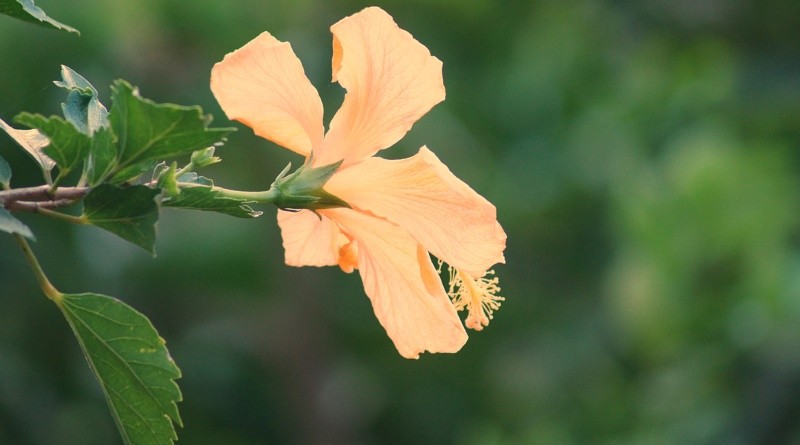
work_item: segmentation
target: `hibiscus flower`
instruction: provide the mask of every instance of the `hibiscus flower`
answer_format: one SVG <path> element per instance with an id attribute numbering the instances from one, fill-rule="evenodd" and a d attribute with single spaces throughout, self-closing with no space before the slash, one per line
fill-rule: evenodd
<path id="1" fill-rule="evenodd" d="M 211 90 L 228 117 L 251 127 L 256 134 L 304 156 L 309 168 L 341 163 L 323 189 L 347 203 L 349 207 L 278 211 L 286 262 L 290 266 L 338 266 L 347 273 L 358 270 L 376 316 L 402 356 L 416 359 L 421 352 L 457 352 L 468 338 L 456 309 L 468 309 L 467 327 L 482 330 L 499 304 L 497 279 L 487 272 L 495 263 L 504 262 L 505 233 L 497 221 L 495 207 L 458 178 L 425 146 L 409 159 L 389 160 L 372 156 L 400 140 L 420 117 L 445 98 L 441 61 L 393 21 L 392 17 L 378 7 L 371 7 L 333 24 L 333 80 L 347 89 L 343 103 L 324 132 L 322 103 L 290 45 L 265 32 L 227 56 L 212 69 Z M 449 296 L 431 259 L 431 254 L 451 267 Z"/>

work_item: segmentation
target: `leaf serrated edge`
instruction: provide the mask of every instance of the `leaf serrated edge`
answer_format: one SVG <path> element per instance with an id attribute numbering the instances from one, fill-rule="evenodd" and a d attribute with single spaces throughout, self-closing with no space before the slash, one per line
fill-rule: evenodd
<path id="1" fill-rule="evenodd" d="M 126 445 L 134 445 L 122 423 L 117 409 L 111 399 L 109 392 L 112 388 L 108 387 L 103 381 L 100 375 L 83 339 L 69 314 L 65 297 L 85 297 L 91 295 L 98 296 L 114 300 L 122 304 L 134 313 L 139 315 L 157 335 L 157 331 L 150 320 L 139 311 L 115 298 L 98 294 L 62 294 L 53 300 L 64 316 L 77 340 L 93 374 L 98 382 L 105 397 L 115 423 L 123 440 Z M 182 400 L 182 394 L 176 380 L 182 377 L 182 373 L 175 363 L 168 351 L 162 337 L 158 336 L 160 346 L 164 348 L 168 362 L 173 365 L 175 373 L 168 380 L 178 389 L 178 399 L 168 402 L 173 407 L 177 417 L 170 415 L 157 398 L 153 396 L 149 386 L 145 385 L 124 359 L 112 348 L 106 345 L 106 341 L 81 319 L 82 325 L 123 363 L 129 372 L 136 377 L 136 380 L 157 403 L 163 414 L 170 422 L 171 437 L 168 439 L 172 445 L 178 438 L 174 423 L 183 428 L 183 423 L 176 404 Z M 119 323 L 101 314 L 94 314 L 114 323 Z M 123 401 L 127 400 L 115 391 L 117 397 Z M 130 407 L 131 411 L 141 418 L 138 412 Z M 149 426 L 148 422 L 142 422 L 144 424 Z"/>

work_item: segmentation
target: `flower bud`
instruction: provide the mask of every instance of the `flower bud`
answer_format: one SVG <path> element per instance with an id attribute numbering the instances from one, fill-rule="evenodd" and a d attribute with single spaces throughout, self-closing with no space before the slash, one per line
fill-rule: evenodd
<path id="1" fill-rule="evenodd" d="M 194 151 L 191 156 L 190 160 L 191 164 L 194 168 L 201 168 L 218 163 L 222 160 L 218 157 L 214 156 L 215 148 L 213 145 L 204 149 Z"/>

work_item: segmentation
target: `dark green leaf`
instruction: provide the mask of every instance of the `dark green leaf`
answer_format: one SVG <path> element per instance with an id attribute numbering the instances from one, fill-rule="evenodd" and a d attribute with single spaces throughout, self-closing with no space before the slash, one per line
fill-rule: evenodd
<path id="1" fill-rule="evenodd" d="M 110 409 L 125 444 L 173 444 L 177 437 L 174 424 L 183 426 L 176 403 L 182 400 L 181 392 L 175 380 L 181 377 L 181 373 L 151 322 L 142 314 L 117 299 L 103 295 L 87 294 L 64 294 L 56 301 L 78 340 L 85 356 L 104 393 Z"/>
<path id="2" fill-rule="evenodd" d="M 135 179 L 145 173 L 152 171 L 159 162 L 155 160 L 151 160 L 144 162 L 135 164 L 117 171 L 114 175 L 111 182 L 119 184 Z"/>
<path id="3" fill-rule="evenodd" d="M 110 174 L 116 166 L 117 154 L 117 148 L 114 142 L 114 137 L 109 127 L 101 127 L 92 135 L 90 149 L 89 163 L 87 168 L 89 184 L 93 186 L 98 184 L 104 180 Z"/>
<path id="4" fill-rule="evenodd" d="M 0 184 L 4 188 L 10 188 L 10 180 L 12 176 L 11 169 L 9 165 L 1 155 L 0 158 Z"/>
<path id="5" fill-rule="evenodd" d="M 21 130 L 13 128 L 0 118 L 0 128 L 4 131 L 22 147 L 39 165 L 43 172 L 48 183 L 50 177 L 49 173 L 55 165 L 54 161 L 43 153 L 42 149 L 48 145 L 49 141 L 46 136 L 42 134 L 39 130 L 34 129 L 28 130 Z"/>
<path id="6" fill-rule="evenodd" d="M 253 210 L 249 205 L 254 201 L 235 199 L 223 196 L 212 188 L 213 183 L 209 178 L 199 177 L 196 176 L 191 182 L 183 182 L 178 184 L 180 187 L 180 192 L 177 196 L 169 197 L 162 202 L 163 205 L 180 208 L 217 212 L 241 218 L 254 218 L 260 216 L 263 212 Z M 185 176 L 180 179 L 187 179 Z"/>
<path id="7" fill-rule="evenodd" d="M 110 122 L 118 141 L 120 156 L 120 169 L 127 169 L 148 161 L 162 160 L 191 152 L 221 143 L 232 128 L 208 128 L 211 116 L 204 116 L 200 107 L 188 107 L 170 104 L 157 104 L 140 96 L 137 90 L 123 80 L 117 80 L 112 87 L 112 96 L 113 104 L 110 113 Z M 131 170 L 126 174 L 119 174 L 113 179 L 117 182 L 121 182 L 130 178 Z M 140 173 L 145 170 L 133 169 Z"/>
<path id="8" fill-rule="evenodd" d="M 54 20 L 45 14 L 45 12 L 34 4 L 33 0 L 0 0 L 0 14 L 4 14 L 22 20 L 51 28 L 63 30 L 79 34 L 79 31 L 69 26 Z"/>
<path id="9" fill-rule="evenodd" d="M 80 132 L 74 125 L 55 115 L 48 118 L 38 114 L 22 113 L 15 118 L 16 122 L 38 130 L 48 138 L 49 144 L 41 150 L 50 158 L 64 171 L 69 171 L 88 156 L 91 146 L 90 137 Z"/>
<path id="10" fill-rule="evenodd" d="M 91 190 L 84 200 L 83 218 L 89 223 L 109 231 L 136 245 L 154 254 L 154 246 L 156 238 L 156 230 L 155 225 L 158 219 L 159 207 L 158 200 L 159 190 L 154 189 L 141 185 L 123 188 L 109 184 L 101 184 Z"/>
<path id="11" fill-rule="evenodd" d="M 54 81 L 56 85 L 69 90 L 66 101 L 62 105 L 64 117 L 83 133 L 90 135 L 104 127 L 109 127 L 108 110 L 99 102 L 97 90 L 84 78 L 69 67 L 62 65 L 62 81 Z"/>
<path id="12" fill-rule="evenodd" d="M 35 241 L 35 237 L 29 228 L 21 222 L 12 216 L 10 212 L 1 207 L 0 208 L 0 231 L 21 235 Z"/>

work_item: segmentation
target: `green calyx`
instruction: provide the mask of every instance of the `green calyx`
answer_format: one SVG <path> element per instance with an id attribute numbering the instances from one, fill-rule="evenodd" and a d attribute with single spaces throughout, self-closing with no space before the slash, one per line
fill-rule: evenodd
<path id="1" fill-rule="evenodd" d="M 323 187 L 341 165 L 342 161 L 332 164 L 315 168 L 310 166 L 310 162 L 305 164 L 291 174 L 286 175 L 292 165 L 290 164 L 281 172 L 270 187 L 277 194 L 273 202 L 278 207 L 285 210 L 295 210 L 304 209 L 315 210 L 344 207 L 350 208 L 349 204 L 338 197 L 324 190 Z"/>

